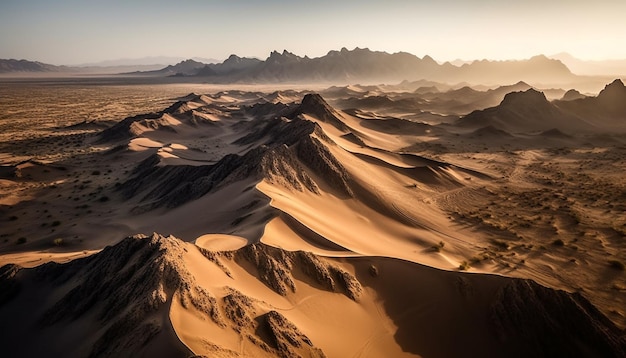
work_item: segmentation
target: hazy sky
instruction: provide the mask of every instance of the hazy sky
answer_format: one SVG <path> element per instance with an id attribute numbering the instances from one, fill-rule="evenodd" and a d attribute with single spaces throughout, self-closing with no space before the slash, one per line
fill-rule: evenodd
<path id="1" fill-rule="evenodd" d="M 584 59 L 626 58 L 626 0 L 549 0 L 450 0 L 424 1 L 388 0 L 384 1 L 320 0 L 257 0 L 202 1 L 198 0 L 164 1 L 102 1 L 0 0 L 0 58 L 22 58 L 56 64 L 75 64 L 113 59 L 158 56 L 202 57 L 222 60 L 230 54 L 266 58 L 271 50 L 288 50 L 302 56 L 318 57 L 333 49 L 361 47 L 390 52 L 406 51 L 421 57 L 428 54 L 437 60 L 470 59 L 501 59 L 528 58 L 534 55 L 567 52 Z"/>

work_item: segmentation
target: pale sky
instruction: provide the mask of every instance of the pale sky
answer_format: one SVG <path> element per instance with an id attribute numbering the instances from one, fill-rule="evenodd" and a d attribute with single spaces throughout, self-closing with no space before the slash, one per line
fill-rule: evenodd
<path id="1" fill-rule="evenodd" d="M 272 0 L 262 1 L 240 0 L 218 1 L 211 0 L 103 1 L 0 0 L 0 58 L 21 58 L 55 64 L 75 64 L 125 58 L 138 58 L 151 56 L 200 57 L 223 60 L 232 53 L 265 59 L 272 50 L 287 50 L 301 56 L 317 57 L 341 48 L 367 47 L 373 50 L 392 52 L 404 51 L 420 56 L 429 55 L 439 61 L 459 59 L 523 59 L 539 54 L 551 55 L 561 52 L 567 52 L 581 59 L 626 59 L 626 0 L 550 0 L 454 0 L 420 1 L 392 0 L 380 1 L 358 0 Z"/>

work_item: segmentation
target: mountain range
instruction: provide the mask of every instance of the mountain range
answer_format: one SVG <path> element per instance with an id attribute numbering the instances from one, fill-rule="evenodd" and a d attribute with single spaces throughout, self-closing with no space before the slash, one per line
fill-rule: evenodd
<path id="1" fill-rule="evenodd" d="M 324 56 L 315 58 L 301 57 L 285 50 L 281 53 L 273 51 L 265 61 L 232 55 L 222 63 L 205 65 L 201 68 L 199 63 L 194 61 L 194 68 L 189 67 L 191 59 L 157 71 L 137 73 L 144 75 L 166 75 L 195 76 L 210 78 L 210 82 L 338 82 L 342 83 L 353 82 L 394 82 L 423 79 L 435 81 L 452 82 L 487 83 L 485 84 L 517 82 L 521 79 L 530 82 L 540 83 L 550 82 L 555 83 L 570 81 L 574 76 L 568 68 L 559 61 L 540 55 L 527 60 L 515 61 L 477 61 L 460 66 L 456 66 L 448 62 L 440 64 L 428 55 L 421 58 L 405 52 L 390 53 L 357 48 L 353 50 L 343 48 L 338 51 L 330 51 Z"/>
<path id="2" fill-rule="evenodd" d="M 74 65 L 65 65 L 59 66 L 36 61 L 9 59 L 0 59 L 0 74 L 22 73 L 25 74 L 37 73 L 62 74 L 104 74 L 111 75 L 123 73 L 145 71 L 143 72 L 152 71 L 165 70 L 166 66 L 186 62 L 183 58 L 175 57 L 144 57 L 146 58 L 112 60 Z M 188 61 L 202 61 L 201 67 L 208 63 L 215 63 L 219 60 L 204 58 L 196 58 Z"/>
<path id="3" fill-rule="evenodd" d="M 25 72 L 33 73 L 40 72 L 66 72 L 72 69 L 64 66 L 57 66 L 40 62 L 34 61 L 10 59 L 0 59 L 0 73 Z"/>
<path id="4" fill-rule="evenodd" d="M 324 82 L 343 83 L 368 82 L 372 83 L 410 81 L 422 79 L 426 80 L 457 83 L 462 82 L 486 84 L 514 83 L 521 80 L 531 83 L 565 83 L 577 78 L 561 61 L 541 55 L 524 60 L 497 61 L 481 60 L 457 66 L 449 62 L 439 63 L 429 56 L 419 57 L 406 52 L 390 53 L 358 48 L 351 50 L 343 48 L 338 51 L 329 51 L 326 55 L 316 58 L 302 57 L 285 50 L 281 53 L 274 50 L 265 60 L 232 55 L 221 63 L 208 64 L 190 59 L 155 70 L 128 71 L 127 75 L 150 76 L 176 76 L 201 77 L 206 81 L 216 83 L 248 82 L 252 83 L 301 82 Z M 17 72 L 85 72 L 86 68 L 58 66 L 12 60 L 0 60 L 0 73 Z M 100 67 L 91 67 L 90 71 L 97 73 Z"/>

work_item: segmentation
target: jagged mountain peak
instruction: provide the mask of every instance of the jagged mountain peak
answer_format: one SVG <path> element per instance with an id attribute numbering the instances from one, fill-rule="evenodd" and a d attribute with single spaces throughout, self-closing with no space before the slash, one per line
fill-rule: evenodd
<path id="1" fill-rule="evenodd" d="M 185 75 L 193 75 L 202 68 L 206 66 L 204 63 L 199 62 L 192 59 L 188 59 L 178 63 L 174 65 L 170 65 L 161 70 L 157 71 L 166 74 L 173 74 L 173 73 Z"/>
<path id="2" fill-rule="evenodd" d="M 626 98 L 626 87 L 621 79 L 615 79 L 614 81 L 606 85 L 603 90 L 599 93 L 598 98 L 609 98 L 616 99 L 620 97 Z"/>
<path id="3" fill-rule="evenodd" d="M 266 61 L 266 63 L 271 64 L 282 64 L 293 61 L 297 61 L 302 60 L 302 58 L 290 52 L 285 49 L 282 53 L 281 53 L 277 51 L 272 51 Z"/>
<path id="4" fill-rule="evenodd" d="M 179 64 L 200 64 L 201 62 L 196 61 L 192 59 L 188 59 L 184 60 L 178 63 Z"/>
<path id="5" fill-rule="evenodd" d="M 574 89 L 570 89 L 562 96 L 561 100 L 564 101 L 569 101 L 586 98 L 586 96 L 582 94 L 578 91 Z"/>
<path id="6" fill-rule="evenodd" d="M 276 57 L 286 56 L 289 52 L 286 51 L 288 50 L 283 50 L 283 52 L 282 53 L 276 50 L 274 50 L 270 52 L 269 58 Z"/>
<path id="7" fill-rule="evenodd" d="M 518 92 L 511 92 L 506 95 L 501 103 L 501 106 L 542 106 L 544 107 L 550 104 L 546 97 L 544 93 L 536 90 L 532 88 L 528 89 L 529 90 Z"/>
<path id="8" fill-rule="evenodd" d="M 427 55 L 425 55 L 422 59 L 422 61 L 430 63 L 437 63 L 431 56 Z"/>
<path id="9" fill-rule="evenodd" d="M 625 87 L 623 81 L 620 79 L 615 79 L 614 81 L 606 86 L 605 89 L 608 88 L 612 87 L 623 88 Z"/>
<path id="10" fill-rule="evenodd" d="M 381 52 L 373 51 L 366 47 L 364 48 L 355 47 L 353 50 L 351 50 L 345 47 L 343 47 L 339 50 L 332 50 L 328 52 L 326 56 L 343 56 L 341 57 L 350 56 L 367 55 L 371 54 L 382 53 L 384 52 Z"/>
<path id="11" fill-rule="evenodd" d="M 547 69 L 557 71 L 561 71 L 565 73 L 572 74 L 569 68 L 561 61 L 557 59 L 548 58 L 547 56 L 542 54 L 531 57 L 528 62 L 532 65 L 537 65 L 541 67 L 545 67 Z"/>
<path id="12" fill-rule="evenodd" d="M 303 98 L 302 103 L 301 101 L 302 106 L 318 106 L 330 107 L 330 106 L 323 98 L 320 94 L 316 93 L 309 93 L 311 94 L 306 94 Z"/>
<path id="13" fill-rule="evenodd" d="M 242 58 L 235 54 L 231 54 L 224 62 L 225 63 L 232 63 L 232 62 L 236 63 L 241 61 L 242 59 Z"/>
<path id="14" fill-rule="evenodd" d="M 180 62 L 174 65 L 171 65 L 167 67 L 174 68 L 181 68 L 198 67 L 202 67 L 206 64 L 193 60 L 194 59 L 188 59 Z"/>
<path id="15" fill-rule="evenodd" d="M 597 96 L 596 101 L 602 108 L 602 110 L 606 111 L 612 115 L 616 119 L 626 117 L 626 88 L 621 79 L 615 79 L 612 83 L 608 84 Z"/>
<path id="16" fill-rule="evenodd" d="M 304 97 L 300 105 L 291 116 L 292 118 L 301 114 L 308 114 L 322 121 L 329 123 L 342 130 L 346 129 L 345 124 L 340 120 L 338 112 L 324 100 L 322 96 L 316 93 L 312 93 L 304 96 Z"/>

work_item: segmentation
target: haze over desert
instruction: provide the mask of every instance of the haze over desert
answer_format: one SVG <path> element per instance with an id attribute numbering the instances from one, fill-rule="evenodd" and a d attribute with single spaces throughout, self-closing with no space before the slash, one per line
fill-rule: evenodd
<path id="1" fill-rule="evenodd" d="M 256 3 L 182 2 L 187 18 L 179 16 L 173 5 L 60 3 L 56 8 L 42 2 L 0 4 L 0 187 L 0 357 L 625 357 L 626 353 L 626 90 L 626 54 L 613 44 L 626 29 L 616 18 L 622 3 L 502 5 L 483 1 L 446 1 L 434 4 L 321 2 L 317 6 L 272 0 L 262 6 Z M 75 36 L 76 30 L 92 38 L 90 43 Z M 5 30 L 20 34 L 21 42 L 7 36 Z M 585 22 L 589 35 L 578 33 Z"/>

